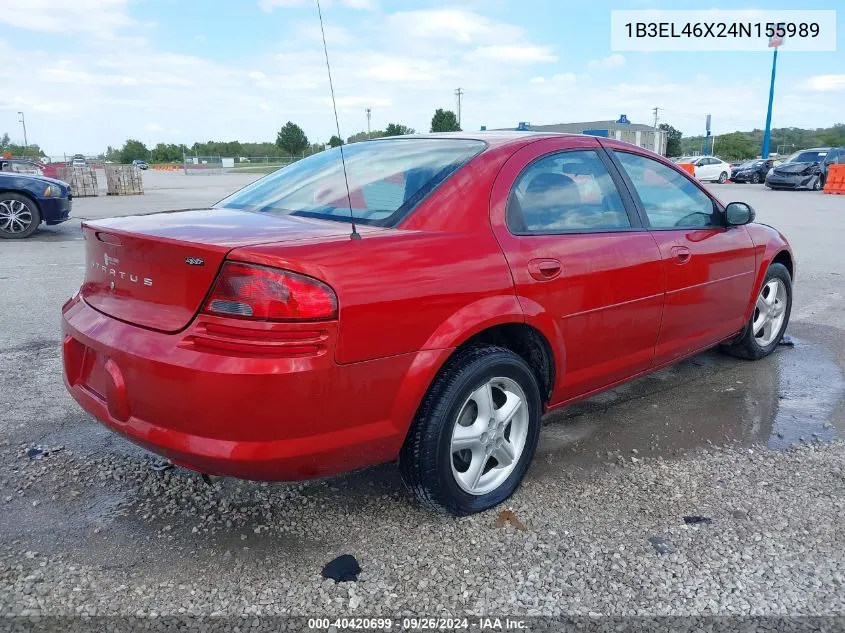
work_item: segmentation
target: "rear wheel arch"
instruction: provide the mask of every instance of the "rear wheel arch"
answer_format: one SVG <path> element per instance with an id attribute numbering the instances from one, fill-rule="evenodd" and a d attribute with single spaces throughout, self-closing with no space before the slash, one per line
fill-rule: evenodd
<path id="1" fill-rule="evenodd" d="M 556 375 L 556 360 L 551 344 L 543 333 L 536 328 L 523 322 L 509 322 L 486 328 L 470 337 L 461 344 L 456 351 L 469 347 L 492 346 L 508 349 L 522 358 L 530 367 L 540 388 L 542 400 L 544 405 L 548 403 L 555 383 Z"/>

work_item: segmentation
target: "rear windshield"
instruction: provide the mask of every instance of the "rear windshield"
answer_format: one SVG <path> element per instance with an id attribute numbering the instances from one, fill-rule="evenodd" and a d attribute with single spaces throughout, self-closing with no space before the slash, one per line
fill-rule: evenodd
<path id="1" fill-rule="evenodd" d="M 344 146 L 343 151 L 349 188 L 348 193 L 339 148 L 330 149 L 301 160 L 263 178 L 222 200 L 215 206 L 281 215 L 294 215 L 350 222 L 350 206 L 356 222 L 384 226 L 394 226 L 438 184 L 486 147 L 485 142 L 462 139 L 407 138 L 361 142 Z"/>

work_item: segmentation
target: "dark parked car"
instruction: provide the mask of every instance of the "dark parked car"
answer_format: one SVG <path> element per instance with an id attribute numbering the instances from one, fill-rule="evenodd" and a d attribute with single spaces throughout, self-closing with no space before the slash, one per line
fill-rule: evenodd
<path id="1" fill-rule="evenodd" d="M 822 165 L 823 172 L 822 179 L 822 188 L 827 180 L 829 168 L 831 164 L 845 164 L 845 147 L 838 147 L 829 151 Z"/>
<path id="2" fill-rule="evenodd" d="M 825 171 L 823 165 L 834 148 L 823 147 L 801 150 L 791 155 L 782 163 L 774 168 L 765 179 L 766 186 L 772 189 L 806 189 L 819 190 L 823 188 Z"/>
<path id="3" fill-rule="evenodd" d="M 72 203 L 72 193 L 70 185 L 62 181 L 42 176 L 0 171 L 0 238 L 10 239 L 25 238 L 36 231 L 41 222 L 51 225 L 60 223 L 69 219 Z"/>
<path id="4" fill-rule="evenodd" d="M 759 183 L 764 181 L 770 169 L 772 169 L 774 161 L 771 159 L 755 159 L 742 162 L 737 166 L 732 168 L 732 176 L 731 180 L 735 182 L 744 182 Z"/>

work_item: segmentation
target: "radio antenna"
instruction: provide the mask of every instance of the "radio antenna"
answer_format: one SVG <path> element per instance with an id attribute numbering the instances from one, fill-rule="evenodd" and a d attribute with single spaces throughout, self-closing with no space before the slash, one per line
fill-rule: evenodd
<path id="1" fill-rule="evenodd" d="M 335 97 L 327 48 L 320 4 L 320 0 L 316 0 L 323 44 L 326 62 L 332 102 L 336 124 L 337 136 L 342 141 L 339 147 L 346 189 L 349 212 L 352 228 L 352 232 L 350 238 L 354 240 L 360 240 L 361 236 L 356 229 L 354 214 L 352 209 L 351 198 L 345 161 L 342 138 L 340 130 Z"/>

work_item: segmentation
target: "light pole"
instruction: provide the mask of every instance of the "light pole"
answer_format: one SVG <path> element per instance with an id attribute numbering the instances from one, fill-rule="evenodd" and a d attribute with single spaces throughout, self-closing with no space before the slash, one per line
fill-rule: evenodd
<path id="1" fill-rule="evenodd" d="M 761 159 L 767 159 L 770 153 L 771 131 L 771 122 L 777 59 L 778 52 L 778 48 L 783 42 L 785 31 L 782 35 L 780 32 L 782 25 L 778 23 L 777 30 L 770 38 L 769 43 L 769 47 L 774 49 L 769 96 L 765 129 L 761 154 Z"/>
<path id="2" fill-rule="evenodd" d="M 20 122 L 23 128 L 24 142 L 24 156 L 26 156 L 28 151 L 28 143 L 24 112 L 20 111 L 18 113 L 21 117 Z"/>
<path id="3" fill-rule="evenodd" d="M 365 110 L 367 121 L 367 137 L 369 140 L 371 133 L 371 108 L 367 107 Z"/>

